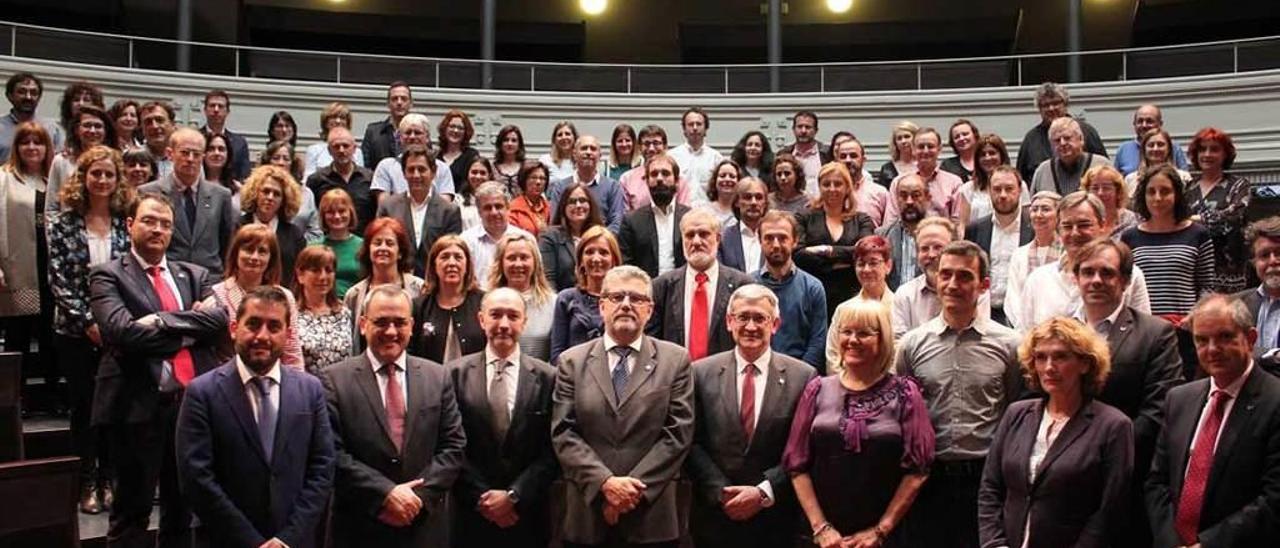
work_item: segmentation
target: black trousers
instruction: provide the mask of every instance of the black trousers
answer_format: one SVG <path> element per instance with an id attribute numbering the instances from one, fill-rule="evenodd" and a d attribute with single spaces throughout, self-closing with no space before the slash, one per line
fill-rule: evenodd
<path id="1" fill-rule="evenodd" d="M 91 426 L 92 405 L 100 352 L 86 337 L 71 336 L 55 333 L 54 338 L 59 350 L 57 357 L 59 369 L 67 380 L 69 392 L 70 426 L 74 452 L 81 460 L 82 482 L 96 481 L 100 478 L 107 479 L 111 477 L 105 438 L 101 429 Z"/>
<path id="2" fill-rule="evenodd" d="M 160 520 L 157 545 L 161 548 L 188 548 L 191 544 L 191 513 L 179 490 L 175 457 L 175 426 L 181 399 L 180 395 L 170 398 L 163 398 L 155 416 L 150 422 L 137 424 L 117 424 L 109 426 L 110 451 L 114 457 L 115 475 L 115 498 L 111 511 L 107 542 L 107 547 L 150 548 L 147 532 L 154 494 L 158 484 L 160 497 Z"/>
<path id="3" fill-rule="evenodd" d="M 929 479 L 921 489 L 904 523 L 904 545 L 915 547 L 977 548 L 979 544 L 977 520 L 977 496 L 981 478 L 984 459 L 960 461 L 935 461 Z"/>
<path id="4" fill-rule="evenodd" d="M 562 546 L 565 548 L 677 548 L 679 545 L 679 541 L 675 541 L 651 543 L 630 543 L 620 542 L 614 543 L 608 542 L 594 545 L 573 543 L 565 541 Z"/>

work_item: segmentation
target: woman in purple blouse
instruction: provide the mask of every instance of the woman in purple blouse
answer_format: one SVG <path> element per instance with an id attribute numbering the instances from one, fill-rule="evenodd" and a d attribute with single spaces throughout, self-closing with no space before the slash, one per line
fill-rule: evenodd
<path id="1" fill-rule="evenodd" d="M 797 497 L 813 530 L 813 543 L 821 547 L 852 546 L 861 548 L 904 546 L 903 541 L 895 530 L 907 513 L 927 475 L 934 456 L 934 433 L 920 390 L 913 380 L 890 374 L 895 350 L 888 310 L 877 302 L 862 301 L 841 308 L 834 319 L 841 360 L 833 375 L 813 379 L 807 386 L 796 411 L 784 457 Z"/>

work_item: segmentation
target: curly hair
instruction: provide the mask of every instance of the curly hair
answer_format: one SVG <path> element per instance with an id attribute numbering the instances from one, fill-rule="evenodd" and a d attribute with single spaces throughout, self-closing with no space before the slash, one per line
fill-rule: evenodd
<path id="1" fill-rule="evenodd" d="M 83 152 L 77 160 L 75 173 L 67 180 L 59 193 L 59 198 L 64 208 L 76 211 L 82 215 L 86 214 L 90 205 L 88 193 L 84 182 L 91 165 L 101 161 L 108 161 L 114 166 L 117 183 L 109 202 L 109 209 L 112 215 L 125 215 L 136 197 L 135 189 L 124 180 L 124 166 L 121 153 L 113 148 L 103 145 L 96 145 Z"/>
<path id="2" fill-rule="evenodd" d="M 288 222 L 297 214 L 301 207 L 302 195 L 299 185 L 288 171 L 273 165 L 265 165 L 254 168 L 241 189 L 240 194 L 242 212 L 250 214 L 256 213 L 258 195 L 263 184 L 273 181 L 281 185 L 282 203 L 277 213 L 277 217 L 283 222 Z"/>
<path id="3" fill-rule="evenodd" d="M 1061 342 L 1077 358 L 1089 364 L 1088 370 L 1082 374 L 1081 383 L 1082 394 L 1086 397 L 1093 397 L 1099 394 L 1103 388 L 1111 367 L 1111 358 L 1108 344 L 1089 327 L 1075 319 L 1059 316 L 1050 319 L 1036 326 L 1023 340 L 1018 349 L 1018 355 L 1023 375 L 1028 387 L 1038 391 L 1042 390 L 1035 364 L 1035 351 L 1042 342 L 1053 340 Z"/>

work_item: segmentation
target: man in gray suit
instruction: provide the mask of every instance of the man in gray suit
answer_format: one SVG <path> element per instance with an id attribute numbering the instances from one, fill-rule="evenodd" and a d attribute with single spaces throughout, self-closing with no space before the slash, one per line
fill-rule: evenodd
<path id="1" fill-rule="evenodd" d="M 359 322 L 368 347 L 365 353 L 331 366 L 323 371 L 337 456 L 332 521 L 332 545 L 336 547 L 443 547 L 448 545 L 447 521 L 442 503 L 462 468 L 465 437 L 451 378 L 442 365 L 405 354 L 412 328 L 411 299 L 401 288 L 390 285 L 373 287 L 363 304 Z"/>
<path id="2" fill-rule="evenodd" d="M 696 425 L 694 443 L 686 466 L 695 488 L 690 524 L 695 545 L 700 547 L 725 546 L 766 548 L 795 545 L 798 508 L 789 477 L 781 463 L 795 408 L 807 383 L 818 374 L 814 368 L 797 359 L 770 350 L 771 337 L 780 324 L 777 295 L 763 285 L 749 284 L 736 289 L 729 300 L 728 330 L 736 342 L 735 348 L 693 363 Z"/>
<path id="3" fill-rule="evenodd" d="M 230 191 L 223 186 L 202 181 L 202 165 L 206 140 L 197 130 L 185 127 L 176 130 L 169 136 L 166 153 L 173 163 L 173 169 L 171 173 L 139 187 L 139 192 L 156 192 L 164 195 L 174 204 L 175 216 L 172 239 L 166 256 L 171 260 L 184 261 L 204 267 L 215 280 L 221 277 L 225 252 L 238 223 L 239 216 L 232 206 Z"/>
<path id="4" fill-rule="evenodd" d="M 424 147 L 411 147 L 401 155 L 400 162 L 409 188 L 408 192 L 390 195 L 380 201 L 377 211 L 377 217 L 387 216 L 399 220 L 406 230 L 414 249 L 415 275 L 425 278 L 425 262 L 429 251 L 436 239 L 445 234 L 459 234 L 463 231 L 459 207 L 431 190 L 438 167 L 434 153 Z"/>
<path id="5" fill-rule="evenodd" d="M 563 535 L 565 546 L 654 546 L 675 547 L 681 533 L 675 479 L 689 450 L 693 435 L 693 383 L 688 355 L 682 347 L 644 335 L 643 328 L 653 308 L 649 276 L 636 266 L 626 265 L 613 268 L 604 278 L 600 306 L 605 332 L 601 338 L 576 346 L 561 354 L 553 399 L 552 440 L 566 483 Z"/>

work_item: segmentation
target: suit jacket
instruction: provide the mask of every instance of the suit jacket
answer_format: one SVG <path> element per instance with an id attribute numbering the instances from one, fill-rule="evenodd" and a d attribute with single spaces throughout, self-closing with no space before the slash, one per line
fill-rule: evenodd
<path id="1" fill-rule="evenodd" d="M 1132 424 L 1120 411 L 1095 400 L 1087 400 L 1062 429 L 1037 468 L 1035 480 L 1029 481 L 1029 463 L 1047 399 L 1033 399 L 1012 403 L 1002 418 L 986 460 L 978 495 L 979 534 L 982 548 L 1022 546 L 1030 513 L 1029 533 L 1032 547 L 1104 547 L 1116 545 L 1118 528 L 1125 523 L 1124 515 L 1129 507 L 1133 452 Z"/>
<path id="2" fill-rule="evenodd" d="M 462 467 L 466 440 L 451 378 L 441 364 L 410 356 L 406 360 L 406 405 L 403 450 L 397 451 L 389 435 L 384 404 L 372 364 L 365 353 L 327 367 L 322 375 L 328 395 L 328 411 L 335 435 L 336 467 L 332 526 L 334 546 L 444 546 L 448 541 L 441 536 L 447 526 L 440 508 L 445 495 L 452 487 Z M 413 491 L 423 500 L 423 509 L 408 527 L 396 529 L 377 521 L 377 517 L 386 496 L 395 486 L 418 478 L 425 479 L 424 484 Z"/>
<path id="3" fill-rule="evenodd" d="M 1242 300 L 1249 310 L 1252 316 L 1254 325 L 1257 326 L 1258 317 L 1260 308 L 1264 303 L 1262 296 L 1258 292 L 1258 288 L 1254 287 L 1236 293 L 1234 296 Z M 1280 375 L 1280 354 L 1275 355 L 1268 357 L 1263 357 L 1268 349 L 1262 349 L 1262 352 L 1255 351 L 1254 356 L 1255 363 L 1261 366 L 1265 370 L 1275 375 Z"/>
<path id="4" fill-rule="evenodd" d="M 886 280 L 888 287 L 892 290 L 896 291 L 898 287 L 916 276 L 915 272 L 904 272 L 902 258 L 901 247 L 903 239 L 909 235 L 905 226 L 900 221 L 889 225 L 881 226 L 875 233 L 885 238 L 888 242 L 893 264 Z"/>
<path id="5" fill-rule="evenodd" d="M 382 159 L 399 155 L 400 147 L 395 128 L 389 118 L 368 124 L 361 142 L 361 150 L 363 157 L 363 165 L 371 168 L 377 165 Z"/>
<path id="6" fill-rule="evenodd" d="M 1258 547 L 1271 547 L 1280 536 L 1280 521 L 1274 509 L 1280 508 L 1280 379 L 1256 368 L 1248 376 L 1220 432 L 1204 496 L 1197 539 L 1203 546 Z M 1157 548 L 1181 545 L 1174 530 L 1174 518 L 1191 452 L 1191 442 L 1209 394 L 1210 379 L 1206 378 L 1170 389 L 1164 405 L 1166 425 L 1159 438 L 1146 485 L 1147 505 Z"/>
<path id="7" fill-rule="evenodd" d="M 985 251 L 990 255 L 991 240 L 993 229 L 994 219 L 993 215 L 987 215 L 969 224 L 965 229 L 964 238 L 979 245 Z M 1020 212 L 1020 230 L 1018 246 L 1025 245 L 1033 240 L 1035 235 L 1028 207 L 1021 207 Z"/>
<path id="8" fill-rule="evenodd" d="M 720 263 L 743 272 L 753 272 L 763 267 L 766 255 L 761 251 L 759 264 L 746 266 L 741 233 L 742 223 L 738 222 L 723 229 L 717 256 Z"/>
<path id="9" fill-rule="evenodd" d="M 748 443 L 739 420 L 740 405 L 735 352 L 731 350 L 699 360 L 693 364 L 696 421 L 694 441 L 686 466 L 694 489 L 691 525 L 695 539 L 719 539 L 727 545 L 781 546 L 787 540 L 794 540 L 797 506 L 789 475 L 781 462 L 796 406 L 807 384 L 817 373 L 814 368 L 797 359 L 772 351 L 769 364 L 758 364 L 765 377 L 756 390 L 764 390 L 763 400 L 752 438 Z M 758 485 L 766 480 L 773 491 L 774 504 L 746 522 L 731 521 L 723 511 L 721 492 L 727 486 Z"/>
<path id="10" fill-rule="evenodd" d="M 627 215 L 622 222 L 618 237 L 618 241 L 624 264 L 631 264 L 641 267 L 651 277 L 658 277 L 660 263 L 657 228 L 653 206 L 646 206 Z M 674 265 L 678 268 L 685 264 L 680 227 L 681 219 L 691 208 L 675 203 L 673 226 L 672 252 L 674 257 Z"/>
<path id="11" fill-rule="evenodd" d="M 90 303 L 92 314 L 100 329 L 104 346 L 98 370 L 91 421 L 96 425 L 150 422 L 155 414 L 164 365 L 183 345 L 185 337 L 198 342 L 189 348 L 197 376 L 219 365 L 212 344 L 227 330 L 228 318 L 225 308 L 219 307 L 191 310 L 192 305 L 208 295 L 211 281 L 207 271 L 199 266 L 171 260 L 167 264 L 179 290 L 183 311 L 165 312 L 146 272 L 131 253 L 93 268 L 90 273 Z M 141 325 L 136 320 L 155 313 L 160 320 L 154 325 Z"/>
<path id="12" fill-rule="evenodd" d="M 327 506 L 333 479 L 334 452 L 324 390 L 318 378 L 281 365 L 275 438 L 271 455 L 266 454 L 258 436 L 257 421 L 236 364 L 234 360 L 195 380 L 188 387 L 179 414 L 176 437 L 178 473 L 184 495 L 191 504 L 197 523 L 196 536 L 206 538 L 210 546 L 257 546 L 274 536 L 294 548 L 316 546 L 315 532 Z"/>
<path id="13" fill-rule="evenodd" d="M 572 238 L 562 226 L 548 226 L 540 232 L 538 237 L 539 247 L 545 271 L 549 281 L 557 292 L 576 286 L 576 250 Z"/>
<path id="14" fill-rule="evenodd" d="M 291 222 L 282 219 L 278 221 L 275 233 L 281 257 L 280 285 L 284 287 L 291 287 L 294 274 L 294 263 L 297 256 L 307 244 L 304 230 Z M 255 222 L 253 214 L 248 213 L 241 217 L 240 224 L 245 225 Z"/>
<path id="15" fill-rule="evenodd" d="M 673 542 L 681 534 L 675 480 L 690 447 L 694 431 L 693 384 L 688 353 L 680 346 L 645 336 L 621 398 L 615 396 L 603 336 L 561 353 L 553 398 L 552 439 L 566 481 L 564 540 L 581 544 L 600 544 L 608 537 L 627 543 Z M 604 495 L 600 490 L 605 480 L 614 475 L 633 477 L 646 485 L 640 504 L 611 527 L 603 520 Z"/>
<path id="16" fill-rule="evenodd" d="M 463 357 L 447 366 L 457 393 L 458 405 L 467 439 L 465 464 L 455 486 L 455 546 L 491 547 L 496 546 L 546 546 L 550 539 L 548 490 L 560 471 L 551 445 L 550 420 L 556 371 L 545 362 L 522 354 L 516 369 L 517 383 L 515 403 L 506 437 L 496 439 L 488 398 L 489 388 L 486 376 L 485 352 L 481 351 Z M 515 491 L 519 499 L 516 510 L 520 518 L 516 525 L 507 529 L 499 528 L 475 510 L 482 494 L 493 489 Z"/>
<path id="17" fill-rule="evenodd" d="M 1107 340 L 1111 355 L 1111 369 L 1098 400 L 1118 409 L 1132 420 L 1135 439 L 1135 477 L 1145 477 L 1157 438 L 1165 422 L 1161 408 L 1169 390 L 1182 382 L 1182 361 L 1178 350 L 1176 333 L 1171 323 L 1129 307 L 1124 307 L 1119 314 Z"/>
<path id="18" fill-rule="evenodd" d="M 414 274 L 425 279 L 425 265 L 430 248 L 439 237 L 446 234 L 460 234 L 462 230 L 461 214 L 458 206 L 434 193 L 428 199 L 427 211 L 424 220 L 425 232 L 414 253 L 415 265 Z M 399 220 L 406 230 L 411 243 L 417 238 L 418 231 L 424 228 L 413 223 L 411 199 L 408 193 L 387 196 L 379 205 L 377 212 L 378 217 L 388 216 Z"/>
<path id="19" fill-rule="evenodd" d="M 654 304 L 652 315 L 646 327 L 646 334 L 682 346 L 686 345 L 686 330 L 684 314 L 685 298 L 685 283 L 688 267 L 684 266 L 668 272 L 654 279 L 652 285 Z M 735 343 L 727 329 L 726 319 L 729 297 L 740 286 L 753 283 L 752 276 L 720 264 L 715 296 L 711 296 L 707 356 L 717 354 L 733 348 Z"/>
<path id="20" fill-rule="evenodd" d="M 139 187 L 138 192 L 157 192 L 169 198 L 174 207 L 174 225 L 167 255 L 169 260 L 193 263 L 208 270 L 213 277 L 221 278 L 225 252 L 237 227 L 238 213 L 232 204 L 230 191 L 221 185 L 204 180 L 198 184 L 196 194 L 196 218 L 193 224 L 186 216 L 181 195 L 177 189 L 175 174 L 171 173 Z"/>

